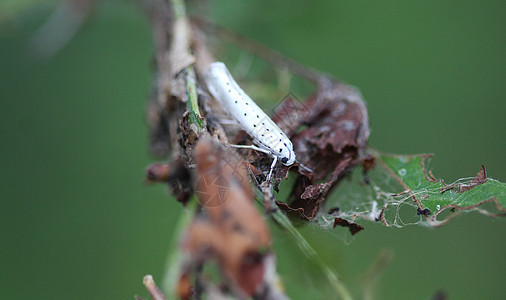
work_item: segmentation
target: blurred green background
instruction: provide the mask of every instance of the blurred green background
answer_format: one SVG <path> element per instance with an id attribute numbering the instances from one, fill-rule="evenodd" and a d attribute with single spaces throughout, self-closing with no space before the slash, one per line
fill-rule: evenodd
<path id="1" fill-rule="evenodd" d="M 1 101 L 0 194 L 0 299 L 131 299 L 134 294 L 146 295 L 141 278 L 148 273 L 160 280 L 180 205 L 168 197 L 164 186 L 143 185 L 144 167 L 154 160 L 147 154 L 147 129 L 144 118 L 145 100 L 150 91 L 152 43 L 148 23 L 138 8 L 131 2 L 107 1 L 100 5 L 92 21 L 56 56 L 46 60 L 34 60 L 27 53 L 27 40 L 50 13 L 51 6 L 39 5 L 14 16 L 3 10 L 0 26 L 0 97 Z M 447 181 L 473 176 L 484 163 L 490 177 L 505 181 L 506 130 L 505 126 L 506 24 L 504 1 L 330 1 L 242 1 L 211 1 L 210 14 L 216 21 L 310 66 L 329 73 L 360 88 L 368 104 L 372 130 L 370 143 L 381 150 L 398 153 L 434 152 L 433 172 Z M 454 220 L 444 227 L 436 230 L 420 227 L 396 229 L 363 222 L 365 228 L 349 246 L 333 235 L 311 226 L 302 229 L 303 233 L 322 255 L 324 261 L 336 269 L 352 291 L 358 295 L 361 287 L 360 276 L 372 263 L 382 249 L 392 249 L 395 258 L 381 277 L 375 294 L 377 299 L 428 299 L 439 289 L 446 291 L 452 299 L 504 299 L 506 295 L 505 221 L 492 219 L 476 214 L 468 214 Z M 292 299 L 334 299 L 320 273 L 304 259 L 293 242 L 273 225 L 280 274 Z M 9 9 L 14 2 L 10 1 L 0 8 Z"/>

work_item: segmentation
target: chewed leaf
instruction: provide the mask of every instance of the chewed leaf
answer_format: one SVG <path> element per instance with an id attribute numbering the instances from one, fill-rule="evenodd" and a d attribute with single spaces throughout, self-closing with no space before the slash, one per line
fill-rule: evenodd
<path id="1" fill-rule="evenodd" d="M 456 211 L 471 211 L 475 210 L 491 216 L 506 215 L 506 184 L 493 179 L 487 178 L 484 166 L 479 170 L 477 175 L 473 178 L 462 178 L 451 184 L 447 184 L 441 179 L 436 179 L 432 173 L 426 166 L 431 155 L 417 155 L 409 156 L 379 155 L 379 167 L 385 168 L 405 190 L 405 194 L 409 195 L 418 206 L 417 212 L 422 215 L 425 215 L 430 225 L 435 226 L 439 225 L 455 215 Z M 484 204 L 491 202 L 493 205 L 485 207 Z M 452 214 L 442 214 L 449 209 Z"/>
<path id="2" fill-rule="evenodd" d="M 355 222 L 365 219 L 371 221 L 381 222 L 387 226 L 401 227 L 414 224 L 423 224 L 435 227 L 442 225 L 461 212 L 477 211 L 490 217 L 506 216 L 506 184 L 487 177 L 485 167 L 481 168 L 475 177 L 462 178 L 450 184 L 445 183 L 442 179 L 437 179 L 427 167 L 432 154 L 408 155 L 395 155 L 372 152 L 372 158 L 364 161 L 364 167 L 370 171 L 355 170 L 352 175 L 351 181 L 343 183 L 325 206 L 330 207 L 339 207 L 338 214 L 334 209 L 325 214 L 320 215 L 320 224 L 330 228 L 334 219 L 339 218 L 345 219 Z"/>

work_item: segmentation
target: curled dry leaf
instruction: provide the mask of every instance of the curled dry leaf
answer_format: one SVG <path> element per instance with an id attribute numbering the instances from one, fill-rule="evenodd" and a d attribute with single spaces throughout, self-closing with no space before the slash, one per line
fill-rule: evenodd
<path id="1" fill-rule="evenodd" d="M 270 246 L 270 235 L 267 227 L 254 205 L 254 195 L 251 189 L 242 160 L 232 152 L 227 152 L 222 145 L 205 134 L 199 140 L 195 149 L 195 159 L 197 166 L 197 183 L 196 192 L 203 209 L 190 226 L 183 241 L 183 248 L 189 255 L 192 262 L 213 259 L 217 260 L 222 273 L 226 278 L 230 289 L 237 295 L 241 297 L 253 295 L 262 291 L 262 286 L 264 282 L 266 249 Z"/>
<path id="2" fill-rule="evenodd" d="M 293 104 L 293 100 L 283 102 L 275 117 L 277 121 L 289 119 L 299 122 L 280 122 L 287 132 L 295 133 L 291 138 L 298 159 L 305 167 L 299 166 L 296 170 L 299 176 L 286 203 L 278 202 L 282 209 L 305 219 L 313 219 L 319 210 L 320 205 L 326 198 L 329 193 L 351 168 L 361 162 L 369 134 L 369 130 L 367 110 L 360 94 L 356 89 L 339 83 L 330 82 L 319 90 L 316 94 L 303 103 L 304 109 L 299 106 Z M 286 176 L 285 172 L 277 172 L 275 179 Z M 304 128 L 296 133 L 298 128 Z"/>
<path id="3" fill-rule="evenodd" d="M 482 167 L 470 184 L 466 185 L 467 184 L 459 184 L 457 192 L 461 193 L 467 191 L 468 191 L 481 184 L 484 184 L 487 180 L 486 171 L 484 165 L 482 165 Z"/>
<path id="4" fill-rule="evenodd" d="M 487 180 L 486 171 L 484 166 L 483 164 L 481 168 L 477 174 L 469 184 L 464 184 L 460 183 L 456 186 L 457 185 L 446 185 L 445 187 L 441 188 L 441 192 L 451 189 L 458 193 L 462 193 L 466 191 L 468 191 L 481 184 L 484 184 Z"/>

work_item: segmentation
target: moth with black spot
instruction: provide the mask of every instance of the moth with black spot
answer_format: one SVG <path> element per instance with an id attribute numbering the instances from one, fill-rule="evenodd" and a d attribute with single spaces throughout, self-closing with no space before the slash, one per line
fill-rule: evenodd
<path id="1" fill-rule="evenodd" d="M 295 162 L 296 158 L 292 143 L 286 135 L 240 87 L 233 78 L 224 63 L 220 62 L 214 62 L 208 66 L 205 72 L 205 81 L 208 89 L 212 95 L 220 104 L 224 111 L 230 115 L 248 135 L 252 136 L 254 144 L 259 147 L 234 145 L 235 147 L 248 148 L 263 152 L 272 156 L 273 160 L 269 174 L 268 179 L 270 178 L 273 169 L 279 159 L 284 165 L 289 166 Z"/>

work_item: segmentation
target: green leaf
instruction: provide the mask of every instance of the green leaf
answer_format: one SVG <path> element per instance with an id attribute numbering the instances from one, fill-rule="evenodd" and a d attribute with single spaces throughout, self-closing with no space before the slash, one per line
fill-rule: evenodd
<path id="1" fill-rule="evenodd" d="M 492 217 L 506 216 L 506 184 L 490 178 L 486 178 L 486 172 L 483 166 L 475 177 L 462 178 L 450 184 L 445 183 L 442 179 L 437 179 L 427 167 L 430 161 L 432 154 L 406 155 L 400 155 L 388 154 L 371 151 L 376 166 L 364 175 L 363 170 L 359 168 L 353 172 L 351 181 L 343 182 L 336 190 L 336 195 L 330 198 L 326 206 L 329 209 L 336 206 L 340 209 L 338 214 L 322 214 L 319 221 L 322 225 L 333 226 L 333 217 L 339 217 L 353 222 L 363 219 L 380 222 L 387 226 L 402 227 L 406 225 L 419 224 L 435 227 L 442 225 L 462 212 L 476 211 Z"/>
<path id="2" fill-rule="evenodd" d="M 391 155 L 381 154 L 378 158 L 379 166 L 385 169 L 404 189 L 404 193 L 410 196 L 419 208 L 418 213 L 422 213 L 424 209 L 428 209 L 427 214 L 427 219 L 430 225 L 435 226 L 439 225 L 456 215 L 456 211 L 469 211 L 476 210 L 491 216 L 504 215 L 506 212 L 506 184 L 500 182 L 494 179 L 486 178 L 486 172 L 483 166 L 474 178 L 462 178 L 451 184 L 447 184 L 441 179 L 436 179 L 430 171 L 425 168 L 432 155 L 428 154 L 422 155 Z M 487 207 L 483 205 L 489 202 L 495 204 Z M 443 214 L 449 210 L 452 214 Z"/>

